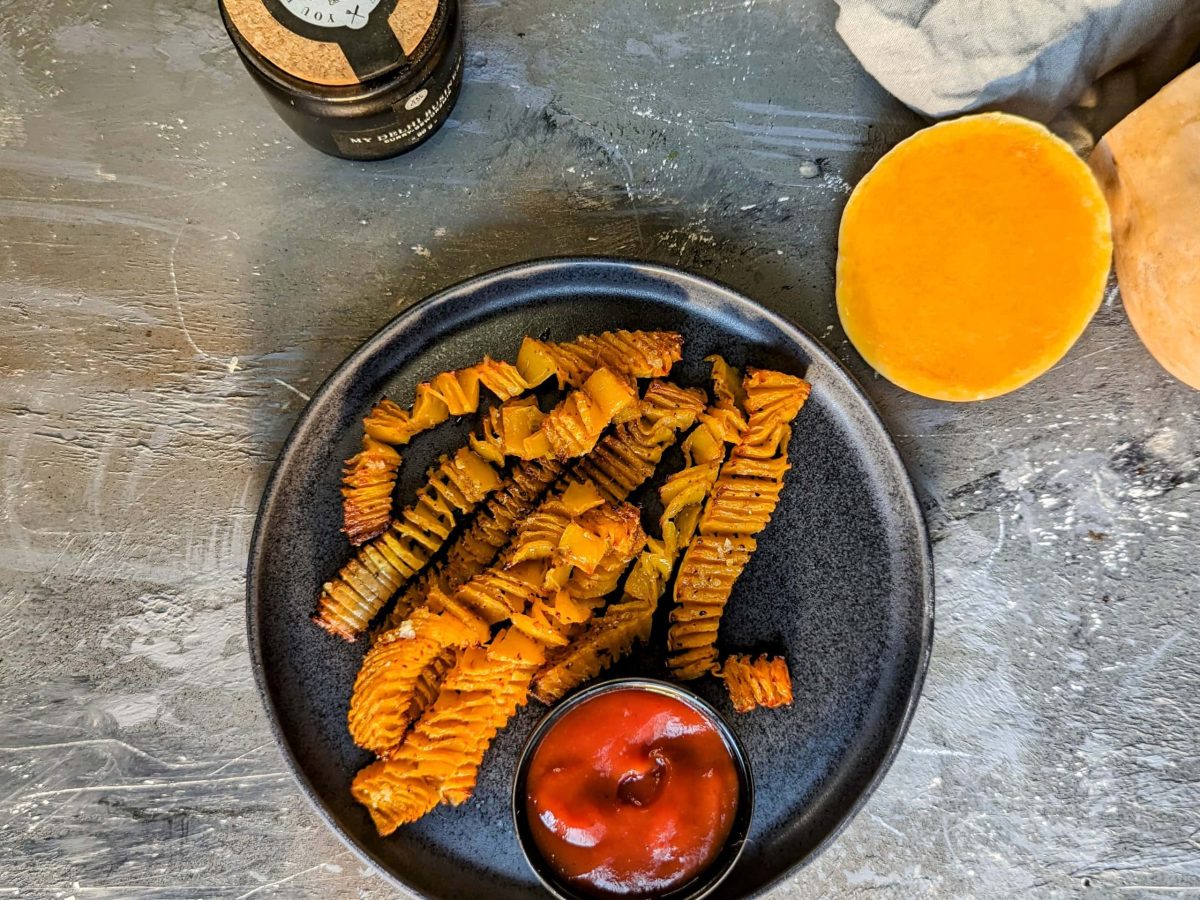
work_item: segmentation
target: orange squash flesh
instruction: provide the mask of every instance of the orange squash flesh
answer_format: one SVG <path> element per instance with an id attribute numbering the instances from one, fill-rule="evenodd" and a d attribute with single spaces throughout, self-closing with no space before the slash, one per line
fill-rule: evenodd
<path id="1" fill-rule="evenodd" d="M 934 399 L 964 401 L 995 397 L 1027 384 L 1058 363 L 1081 334 L 1102 300 L 1112 249 L 1108 209 L 1093 175 L 1067 145 L 1038 124 L 1009 115 L 989 113 L 935 125 L 902 142 L 882 158 L 854 190 L 841 220 L 837 269 L 837 306 L 842 325 L 855 347 L 877 372 L 909 391 Z"/>

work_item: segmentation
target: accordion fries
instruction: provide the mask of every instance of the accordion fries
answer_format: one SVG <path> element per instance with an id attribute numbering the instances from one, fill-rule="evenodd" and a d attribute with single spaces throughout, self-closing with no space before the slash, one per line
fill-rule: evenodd
<path id="1" fill-rule="evenodd" d="M 355 546 L 383 532 L 390 520 L 390 501 L 400 463 L 399 454 L 387 453 L 382 445 L 401 446 L 451 417 L 476 413 L 480 404 L 480 385 L 502 402 L 517 398 L 556 374 L 559 384 L 586 389 L 547 428 L 545 435 L 525 447 L 524 439 L 532 439 L 542 423 L 541 415 L 523 421 L 519 427 L 527 430 L 518 446 L 514 437 L 506 443 L 499 459 L 484 452 L 484 457 L 499 465 L 504 454 L 529 459 L 553 454 L 560 459 L 568 459 L 590 450 L 606 425 L 631 405 L 632 393 L 615 382 L 666 375 L 682 355 L 682 338 L 671 332 L 616 332 L 582 337 L 559 345 L 525 339 L 515 365 L 488 357 L 468 368 L 440 373 L 416 388 L 413 405 L 408 411 L 384 397 L 364 420 L 364 450 L 346 462 L 343 482 L 345 532 Z"/>
<path id="2" fill-rule="evenodd" d="M 491 495 L 465 531 L 451 544 L 445 557 L 414 580 L 395 604 L 385 623 L 385 629 L 397 627 L 413 610 L 425 604 L 431 590 L 436 589 L 443 593 L 451 593 L 461 585 L 490 566 L 502 548 L 509 543 L 514 526 L 531 513 L 544 493 L 565 471 L 563 465 L 551 460 L 535 460 L 518 463 L 498 490 Z"/>
<path id="3" fill-rule="evenodd" d="M 763 370 L 751 370 L 743 381 L 747 426 L 724 463 L 699 521 L 699 534 L 684 555 L 677 580 L 668 641 L 671 673 L 686 681 L 717 670 L 716 642 L 721 617 L 735 584 L 757 546 L 755 536 L 765 528 L 777 505 L 786 471 L 790 425 L 809 395 L 809 385 L 800 378 Z"/>
<path id="4" fill-rule="evenodd" d="M 635 378 L 657 378 L 666 376 L 676 362 L 682 359 L 682 337 L 675 332 L 640 332 L 619 331 L 581 336 L 573 341 L 556 344 L 542 342 L 527 336 L 518 353 L 517 368 L 530 384 L 540 384 L 553 375 L 557 378 L 559 388 L 582 386 L 591 373 L 602 367 Z"/>
<path id="5" fill-rule="evenodd" d="M 441 802 L 457 805 L 467 799 L 474 787 L 477 770 L 494 735 L 525 701 L 529 686 L 549 647 L 566 645 L 571 627 L 587 620 L 592 613 L 585 601 L 588 589 L 554 589 L 557 568 L 565 565 L 555 552 L 541 561 L 540 575 L 529 578 L 528 606 L 511 614 L 511 624 L 484 650 L 464 653 L 445 679 L 440 696 L 415 725 L 411 733 L 394 753 L 360 771 L 351 788 L 355 799 L 367 807 L 382 835 L 421 817 Z M 598 569 L 604 576 L 588 583 L 593 591 L 615 582 L 644 541 L 635 507 L 606 503 L 574 519 L 563 516 L 560 543 L 570 524 L 577 524 L 608 545 Z M 543 522 L 535 532 L 541 539 L 546 534 Z M 517 547 L 524 543 L 519 533 Z"/>
<path id="6" fill-rule="evenodd" d="M 552 704 L 629 653 L 636 643 L 650 640 L 654 613 L 674 569 L 681 548 L 687 545 L 695 529 L 700 508 L 718 474 L 717 463 L 697 463 L 670 476 L 659 492 L 664 511 L 660 520 L 660 538 L 649 538 L 644 549 L 627 576 L 622 600 L 611 605 L 574 640 L 556 650 L 535 677 L 533 693 L 543 703 Z"/>
<path id="7" fill-rule="evenodd" d="M 416 499 L 383 534 L 360 548 L 356 554 L 323 589 L 314 621 L 328 632 L 352 641 L 366 629 L 370 621 L 402 583 L 422 569 L 445 542 L 461 516 L 469 512 L 500 484 L 499 476 L 494 467 L 467 446 L 451 456 L 444 456 L 428 472 L 426 485 L 418 491 Z"/>
<path id="8" fill-rule="evenodd" d="M 469 799 L 492 740 L 530 696 L 551 704 L 654 637 L 655 612 L 674 578 L 674 600 L 666 642 L 674 677 L 721 676 L 737 711 L 790 704 L 791 685 L 785 660 L 730 655 L 719 669 L 717 643 L 721 614 L 780 499 L 793 421 L 808 395 L 808 383 L 791 375 L 752 369 L 744 376 L 719 356 L 712 356 L 710 388 L 683 387 L 669 378 L 683 355 L 683 340 L 673 332 L 613 331 L 558 343 L 525 338 L 512 363 L 487 357 L 470 367 L 439 373 L 417 386 L 409 409 L 382 398 L 364 419 L 361 451 L 346 461 L 343 477 L 343 529 L 357 550 L 321 591 L 314 622 L 349 642 L 373 627 L 373 640 L 352 687 L 347 723 L 352 740 L 377 758 L 356 775 L 351 790 L 384 836 L 442 806 Z M 392 510 L 403 445 L 449 418 L 476 415 L 479 425 L 461 448 L 438 459 L 407 506 Z M 656 522 L 643 531 L 643 510 L 632 502 L 665 460 L 672 468 L 653 495 Z"/>

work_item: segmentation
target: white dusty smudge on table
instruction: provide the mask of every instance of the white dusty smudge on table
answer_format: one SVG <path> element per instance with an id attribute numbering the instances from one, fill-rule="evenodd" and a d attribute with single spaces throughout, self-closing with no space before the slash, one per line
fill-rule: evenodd
<path id="1" fill-rule="evenodd" d="M 833 3 L 593 4 L 548 8 L 530 0 L 467 3 L 467 88 L 447 127 L 418 152 L 382 165 L 345 164 L 300 147 L 246 78 L 209 3 L 83 4 L 54 0 L 9 11 L 0 56 L 0 684 L 0 894 L 97 898 L 393 897 L 317 820 L 284 770 L 252 683 L 244 633 L 243 568 L 259 492 L 303 401 L 345 355 L 409 302 L 467 275 L 539 255 L 632 255 L 691 269 L 745 291 L 820 336 L 862 379 L 893 429 L 927 507 L 937 568 L 938 624 L 927 687 L 905 747 L 881 788 L 839 842 L 776 894 L 790 899 L 842 895 L 1008 896 L 1020 890 L 1183 893 L 1200 887 L 1195 811 L 1200 805 L 1197 584 L 1197 401 L 1145 356 L 1113 295 L 1077 348 L 1046 379 L 990 403 L 958 408 L 905 395 L 863 369 L 837 325 L 832 289 L 836 227 L 847 190 L 885 150 L 920 124 L 865 76 L 833 33 Z"/>

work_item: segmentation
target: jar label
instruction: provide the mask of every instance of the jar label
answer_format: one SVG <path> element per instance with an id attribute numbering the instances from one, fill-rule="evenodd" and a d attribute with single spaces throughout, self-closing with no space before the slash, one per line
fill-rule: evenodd
<path id="1" fill-rule="evenodd" d="M 284 7 L 291 13 L 306 22 L 326 28 L 345 27 L 357 30 L 365 27 L 373 10 L 378 6 L 379 0 L 305 0 L 282 0 Z"/>
<path id="2" fill-rule="evenodd" d="M 310 83 L 326 85 L 353 85 L 383 74 L 407 62 L 440 17 L 444 16 L 445 0 L 221 0 L 227 16 L 240 35 L 262 56 L 291 76 Z"/>
<path id="3" fill-rule="evenodd" d="M 409 96 L 403 104 L 397 104 L 395 121 L 389 125 L 366 130 L 334 130 L 332 134 L 335 142 L 343 154 L 352 157 L 368 154 L 375 155 L 375 151 L 414 145 L 418 143 L 439 126 L 444 111 L 458 85 L 462 64 L 460 59 L 440 92 L 434 98 L 427 89 L 422 89 Z M 408 106 L 415 98 L 420 98 L 414 106 Z"/>

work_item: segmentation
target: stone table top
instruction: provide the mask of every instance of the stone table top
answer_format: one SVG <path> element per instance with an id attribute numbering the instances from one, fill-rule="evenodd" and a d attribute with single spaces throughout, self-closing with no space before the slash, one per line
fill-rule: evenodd
<path id="1" fill-rule="evenodd" d="M 389 162 L 359 165 L 324 157 L 300 144 L 274 115 L 238 62 L 210 0 L 0 2 L 0 864 L 0 897 L 106 898 L 392 897 L 395 891 L 355 858 L 309 809 L 274 746 L 252 679 L 244 630 L 243 573 L 257 501 L 277 452 L 307 397 L 343 357 L 407 304 L 469 275 L 532 257 L 567 254 L 621 255 L 672 264 L 727 282 L 814 333 L 861 377 L 901 446 L 929 518 L 937 569 L 938 612 L 933 660 L 912 732 L 884 784 L 837 843 L 774 894 L 792 900 L 830 896 L 1200 895 L 1200 490 L 1200 395 L 1169 379 L 1137 343 L 1113 286 L 1088 332 L 1057 369 L 1027 388 L 988 403 L 952 406 L 907 395 L 868 372 L 838 327 L 832 292 L 837 221 L 849 190 L 878 156 L 921 124 L 868 77 L 835 35 L 833 2 L 729 2 L 469 0 L 466 90 L 445 129 L 416 153 Z"/>

